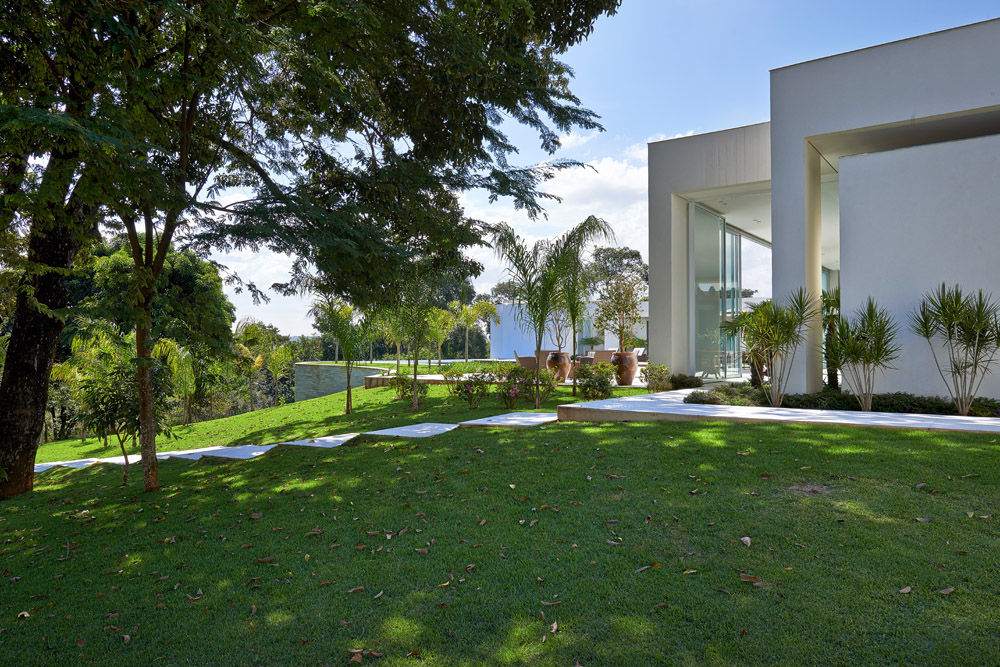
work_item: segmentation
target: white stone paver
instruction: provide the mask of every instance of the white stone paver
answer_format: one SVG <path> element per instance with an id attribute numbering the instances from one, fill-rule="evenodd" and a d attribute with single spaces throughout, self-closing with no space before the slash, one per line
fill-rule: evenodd
<path id="1" fill-rule="evenodd" d="M 596 411 L 609 413 L 610 420 L 614 420 L 614 413 L 634 421 L 675 418 L 681 420 L 718 420 L 744 422 L 766 422 L 861 426 L 891 428 L 992 433 L 1000 433 L 1000 419 L 989 417 L 967 417 L 947 415 L 848 411 L 695 404 L 683 403 L 684 397 L 696 389 L 681 390 L 616 398 L 560 406 L 560 419 L 573 421 L 573 413 L 579 410 L 581 414 Z"/>
<path id="2" fill-rule="evenodd" d="M 457 428 L 458 424 L 426 423 L 416 424 L 368 432 L 364 435 L 370 435 L 396 437 L 405 437 L 418 438 L 435 436 L 452 430 Z"/>
<path id="3" fill-rule="evenodd" d="M 358 436 L 358 433 L 348 433 L 301 440 L 283 442 L 278 444 L 289 445 L 304 446 L 326 448 L 330 448 L 339 446 Z"/>
<path id="4" fill-rule="evenodd" d="M 499 427 L 518 428 L 529 427 L 556 422 L 558 418 L 556 413 L 514 412 L 462 422 L 458 426 L 463 428 L 472 427 Z"/>

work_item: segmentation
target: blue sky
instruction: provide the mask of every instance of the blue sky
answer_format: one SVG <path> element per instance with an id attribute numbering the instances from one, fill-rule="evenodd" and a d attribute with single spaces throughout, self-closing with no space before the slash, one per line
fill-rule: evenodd
<path id="1" fill-rule="evenodd" d="M 529 221 L 503 201 L 492 205 L 475 192 L 462 198 L 469 215 L 491 221 L 506 220 L 531 239 L 560 233 L 591 213 L 606 218 L 616 229 L 618 245 L 631 245 L 646 254 L 646 141 L 760 122 L 769 118 L 769 69 L 1000 16 L 1000 7 L 995 2 L 845 1 L 836 3 L 699 0 L 624 0 L 618 15 L 600 20 L 589 40 L 572 48 L 564 59 L 576 73 L 573 89 L 587 107 L 599 113 L 606 132 L 568 136 L 558 156 L 583 160 L 593 168 L 562 173 L 547 189 L 563 197 L 563 203 L 549 205 L 547 220 Z M 237 317 L 252 316 L 275 325 L 289 335 L 313 334 L 306 312 L 307 300 L 274 296 L 270 303 L 256 306 L 244 295 L 230 295 L 237 307 Z M 232 269 L 263 286 L 285 279 L 291 259 L 267 253 L 218 256 Z M 510 136 L 521 149 L 518 162 L 532 163 L 545 158 L 534 135 L 519 128 L 511 128 Z M 503 277 L 503 270 L 487 248 L 471 253 L 487 267 L 475 284 L 483 292 Z"/>

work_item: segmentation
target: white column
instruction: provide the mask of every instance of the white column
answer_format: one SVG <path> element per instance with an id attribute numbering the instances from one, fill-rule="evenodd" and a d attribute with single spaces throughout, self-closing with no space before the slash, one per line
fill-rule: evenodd
<path id="1" fill-rule="evenodd" d="M 818 306 L 822 291 L 822 264 L 821 259 L 822 247 L 821 156 L 807 140 L 805 144 L 805 192 L 804 267 L 805 271 L 804 284 L 806 291 Z M 806 366 L 806 392 L 815 392 L 820 390 L 823 384 L 822 369 L 823 355 L 822 320 L 818 313 L 806 324 L 804 346 L 799 352 L 805 356 Z"/>

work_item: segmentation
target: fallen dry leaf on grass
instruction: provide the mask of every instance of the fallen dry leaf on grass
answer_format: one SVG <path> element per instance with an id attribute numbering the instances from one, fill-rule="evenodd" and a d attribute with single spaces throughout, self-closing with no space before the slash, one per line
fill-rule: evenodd
<path id="1" fill-rule="evenodd" d="M 955 590 L 954 587 L 948 587 L 937 592 L 941 595 L 950 595 Z"/>
<path id="2" fill-rule="evenodd" d="M 351 594 L 363 591 L 365 590 L 364 586 L 359 586 L 352 588 L 347 591 L 348 594 Z"/>
<path id="3" fill-rule="evenodd" d="M 648 565 L 640 567 L 633 572 L 638 573 L 648 569 L 655 568 L 659 568 L 661 563 L 655 562 Z"/>
<path id="4" fill-rule="evenodd" d="M 740 537 L 740 541 L 747 547 L 750 547 L 752 542 L 751 538 L 746 536 L 741 538 Z"/>
<path id="5" fill-rule="evenodd" d="M 901 594 L 909 594 L 912 590 L 910 586 L 907 586 L 897 591 Z"/>

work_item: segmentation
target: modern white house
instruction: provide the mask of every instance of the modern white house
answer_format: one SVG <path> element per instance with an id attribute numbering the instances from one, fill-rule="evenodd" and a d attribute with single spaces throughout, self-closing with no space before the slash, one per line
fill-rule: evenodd
<path id="1" fill-rule="evenodd" d="M 909 318 L 924 293 L 943 283 L 1000 293 L 1000 20 L 991 20 L 771 70 L 771 122 L 649 143 L 650 360 L 666 363 L 678 373 L 741 375 L 739 342 L 720 335 L 719 324 L 743 308 L 749 292 L 782 300 L 801 286 L 816 296 L 823 288 L 840 285 L 842 313 L 851 314 L 870 296 L 892 313 L 900 328 L 901 358 L 879 383 L 877 391 L 906 391 L 925 395 L 946 394 L 926 342 L 909 331 Z M 823 382 L 822 330 L 818 318 L 808 326 L 806 340 L 799 350 L 789 389 L 794 392 L 817 391 Z M 981 394 L 1000 397 L 999 371 L 986 379 Z M 771 273 L 748 274 L 748 256 Z"/>
<path id="2" fill-rule="evenodd" d="M 514 352 L 521 356 L 531 356 L 534 352 L 534 334 L 524 328 L 518 317 L 520 311 L 518 305 L 497 305 L 499 324 L 492 324 L 490 332 L 490 357 L 494 359 L 510 359 L 514 357 Z M 581 322 L 578 340 L 597 335 L 603 339 L 603 343 L 595 346 L 594 349 L 615 350 L 618 346 L 618 339 L 612 332 L 596 331 L 592 322 L 592 316 L 588 316 Z M 633 328 L 633 335 L 644 340 L 648 337 L 647 327 L 648 317 L 648 302 L 642 301 L 639 310 L 640 319 Z M 547 329 L 543 339 L 543 349 L 551 350 L 557 348 L 551 325 Z M 588 313 L 593 313 L 597 305 L 592 303 L 588 309 Z M 571 346 L 567 340 L 564 351 L 570 351 Z M 581 344 L 579 348 L 581 353 L 589 347 Z M 571 332 L 566 338 L 571 338 Z"/>

